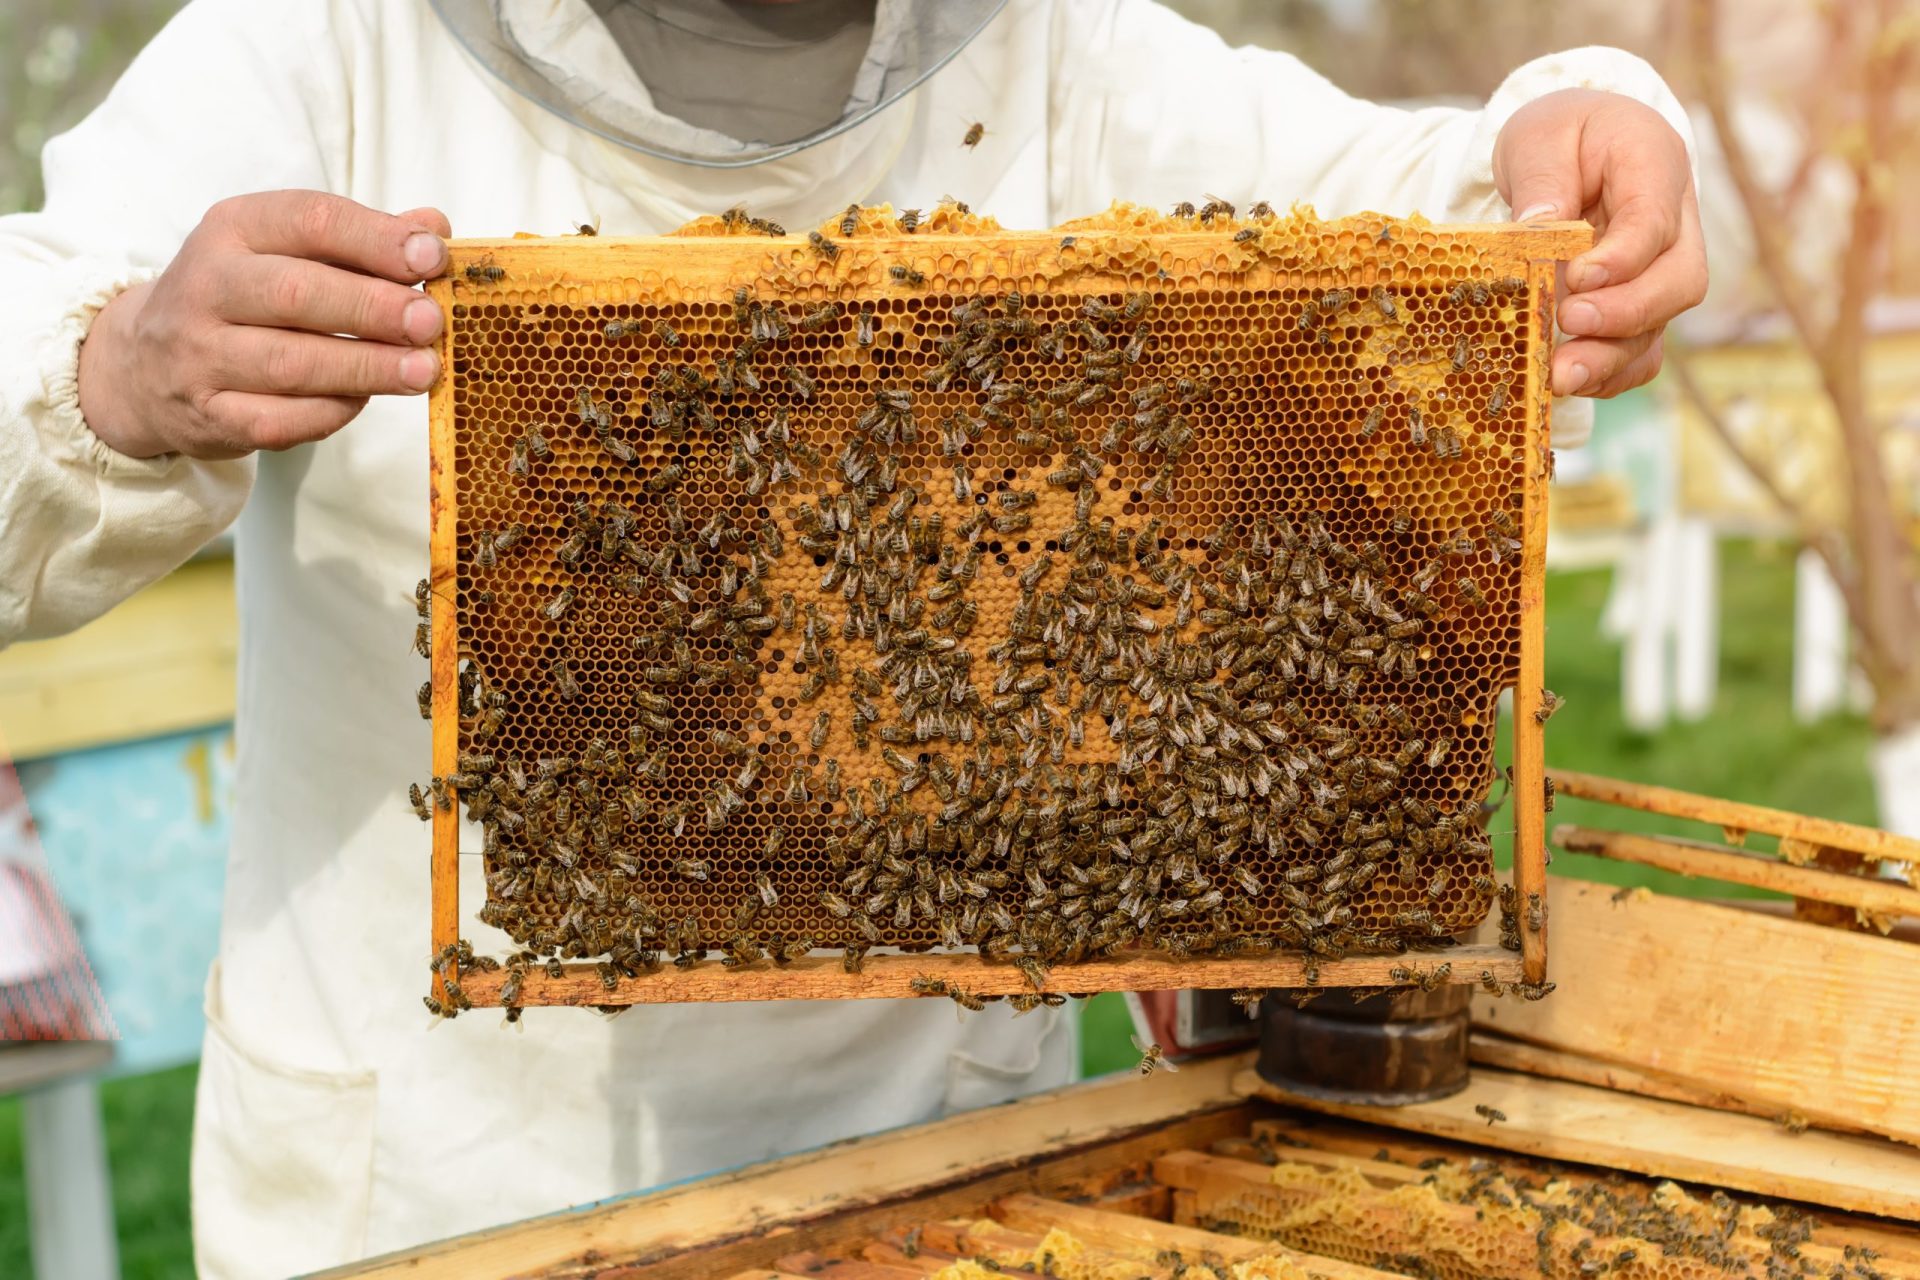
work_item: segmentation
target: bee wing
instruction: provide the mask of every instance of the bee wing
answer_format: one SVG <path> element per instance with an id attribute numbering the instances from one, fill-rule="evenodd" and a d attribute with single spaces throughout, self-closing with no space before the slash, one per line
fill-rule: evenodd
<path id="1" fill-rule="evenodd" d="M 1131 1034 L 1130 1037 L 1132 1044 L 1137 1051 L 1144 1055 L 1151 1053 L 1156 1046 L 1151 1046 L 1145 1042 L 1136 1034 Z"/>
<path id="2" fill-rule="evenodd" d="M 1158 1065 L 1160 1069 L 1172 1073 L 1177 1073 L 1179 1069 L 1176 1063 L 1170 1059 L 1163 1056 L 1159 1061 Z"/>

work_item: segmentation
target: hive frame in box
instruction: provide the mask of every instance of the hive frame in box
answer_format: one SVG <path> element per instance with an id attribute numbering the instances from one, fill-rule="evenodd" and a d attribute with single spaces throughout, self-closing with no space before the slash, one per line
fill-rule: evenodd
<path id="1" fill-rule="evenodd" d="M 636 289 L 663 278 L 722 300 L 737 280 L 780 284 L 768 263 L 802 260 L 809 247 L 803 237 L 766 238 L 733 235 L 626 240 L 576 237 L 454 241 L 454 273 L 427 286 L 446 316 L 438 346 L 443 374 L 430 403 L 432 769 L 437 778 L 455 774 L 460 753 L 456 447 L 457 305 L 474 296 L 475 282 L 460 276 L 463 264 L 498 265 L 511 279 L 541 281 L 548 289 L 614 280 Z M 1592 229 L 1582 222 L 1421 228 L 1479 253 L 1482 270 L 1525 276 L 1532 305 L 1525 309 L 1524 403 L 1532 432 L 1522 467 L 1517 670 L 1513 717 L 1514 883 L 1520 899 L 1545 891 L 1542 694 L 1546 508 L 1553 456 L 1547 447 L 1555 265 L 1592 244 Z M 732 972 L 713 962 L 626 978 L 608 991 L 590 963 L 569 965 L 560 977 L 536 968 L 525 976 L 517 1002 L 526 1006 L 909 996 L 916 976 L 936 976 L 988 997 L 1030 990 L 1021 970 L 968 953 L 869 954 L 862 972 L 844 973 L 839 956 L 815 954 L 782 966 Z M 1389 985 L 1408 959 L 1384 954 L 1315 961 L 1297 952 L 1250 958 L 1190 957 L 1134 952 L 1056 968 L 1050 988 L 1074 992 L 1210 988 Z M 1058 252 L 1059 234 L 990 232 L 970 237 L 924 232 L 853 242 L 876 277 L 882 261 L 994 250 L 1015 259 Z M 458 805 L 432 815 L 432 952 L 443 956 L 459 936 Z M 1520 957 L 1488 944 L 1450 949 L 1451 981 L 1543 981 L 1546 973 L 1546 930 L 1523 931 Z M 1137 233 L 1074 228 L 1077 258 L 1114 263 L 1146 242 Z M 1197 260 L 1219 261 L 1224 234 L 1154 231 L 1152 245 L 1169 262 L 1185 250 Z M 1125 290 L 1136 267 L 1075 268 L 1072 293 Z M 443 971 L 475 1005 L 500 1005 L 501 973 Z M 1324 270 L 1289 273 L 1258 262 L 1269 280 L 1325 286 Z"/>

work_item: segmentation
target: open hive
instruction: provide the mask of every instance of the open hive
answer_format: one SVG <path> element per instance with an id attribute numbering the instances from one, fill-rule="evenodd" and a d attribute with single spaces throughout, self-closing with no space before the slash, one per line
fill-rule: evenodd
<path id="1" fill-rule="evenodd" d="M 1283 1278 L 1494 1280 L 1606 1276 L 1629 1280 L 1912 1280 L 1920 1271 L 1911 1170 L 1887 1144 L 1859 1146 L 1835 1134 L 1787 1135 L 1763 1121 L 1668 1106 L 1659 1123 L 1684 1159 L 1664 1163 L 1649 1148 L 1613 1148 L 1619 1166 L 1518 1154 L 1542 1138 L 1574 1149 L 1610 1118 L 1632 1129 L 1637 1102 L 1590 1089 L 1575 1107 L 1585 1123 L 1559 1108 L 1488 1127 L 1460 1100 L 1450 1104 L 1465 1120 L 1452 1138 L 1398 1130 L 1404 1108 L 1363 1108 L 1365 1117 L 1322 1118 L 1292 1107 L 1224 1098 L 1215 1090 L 1236 1060 L 1193 1061 L 1178 1077 L 1116 1077 L 527 1221 L 343 1267 L 326 1280 L 391 1280 L 511 1276 L 523 1280 L 917 1280 L 983 1280 L 1008 1273 L 1078 1280 L 1277 1280 Z M 1476 1079 L 1473 1096 L 1503 1097 L 1520 1113 L 1536 1079 L 1496 1073 L 1505 1083 Z"/>
<path id="2" fill-rule="evenodd" d="M 1434 981 L 1406 949 L 1442 946 L 1483 919 L 1495 892 L 1479 809 L 1491 786 L 1498 694 L 1514 687 L 1518 890 L 1541 888 L 1540 607 L 1552 264 L 1588 243 L 1587 227 L 1439 228 L 1408 220 L 1155 215 L 1125 208 L 1048 233 L 1012 233 L 946 205 L 914 228 L 878 209 L 798 237 L 738 218 L 700 220 L 673 238 L 456 242 L 454 274 L 431 287 L 448 312 L 433 408 L 432 689 L 436 790 L 434 946 L 444 956 L 458 937 L 456 795 L 482 825 L 488 901 L 477 914 L 523 948 L 505 972 L 469 974 L 461 999 L 514 1004 L 909 994 L 915 976 L 959 997 L 1036 992 L 1046 965 L 1076 963 L 1059 990 Z M 1452 954 L 1451 980 L 1518 981 L 1522 966 L 1497 948 Z M 1544 971 L 1544 928 L 1513 929 L 1532 982 Z"/>

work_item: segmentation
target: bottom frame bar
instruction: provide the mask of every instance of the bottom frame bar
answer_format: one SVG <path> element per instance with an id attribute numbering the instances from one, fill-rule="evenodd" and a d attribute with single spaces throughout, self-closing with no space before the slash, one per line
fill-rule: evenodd
<path id="1" fill-rule="evenodd" d="M 855 999 L 916 997 L 915 978 L 934 978 L 981 996 L 1017 995 L 1034 990 L 1021 971 L 1011 964 L 984 961 L 974 953 L 868 955 L 859 973 L 846 973 L 838 953 L 810 956 L 780 967 L 765 960 L 745 969 L 731 969 L 709 960 L 684 969 L 671 966 L 606 988 L 595 965 L 568 965 L 560 978 L 539 967 L 526 972 L 517 1004 L 523 1007 L 755 1001 L 782 999 Z M 1394 968 L 1430 976 L 1444 964 L 1452 966 L 1440 980 L 1450 984 L 1480 982 L 1484 973 L 1505 984 L 1523 980 L 1520 957 L 1495 945 L 1464 945 L 1437 951 L 1319 961 L 1313 982 L 1308 979 L 1308 957 L 1295 954 L 1249 958 L 1172 958 L 1158 952 L 1059 966 L 1049 973 L 1045 990 L 1067 993 L 1209 989 L 1390 986 L 1406 984 Z M 466 972 L 461 978 L 463 992 L 475 1007 L 500 1007 L 504 972 Z"/>

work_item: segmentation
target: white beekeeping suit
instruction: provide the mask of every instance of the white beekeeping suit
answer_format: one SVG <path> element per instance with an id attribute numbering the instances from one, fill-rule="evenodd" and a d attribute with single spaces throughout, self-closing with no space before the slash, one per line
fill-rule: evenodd
<path id="1" fill-rule="evenodd" d="M 414 716 L 411 588 L 427 562 L 426 417 L 422 400 L 381 399 L 325 443 L 233 461 L 121 457 L 92 435 L 77 406 L 76 353 L 94 313 L 118 290 L 163 268 L 211 204 L 234 194 L 285 187 L 322 188 L 383 210 L 438 206 L 459 234 L 555 233 L 598 218 L 603 234 L 653 234 L 736 203 L 797 229 L 823 222 L 854 201 L 928 207 L 950 192 L 1012 227 L 1045 227 L 1123 198 L 1161 207 L 1211 190 L 1235 201 L 1312 202 L 1326 216 L 1371 209 L 1451 220 L 1505 219 L 1489 170 L 1494 135 L 1517 107 L 1571 85 L 1620 91 L 1655 106 L 1685 135 L 1686 119 L 1648 66 L 1615 50 L 1581 50 L 1521 67 L 1482 111 L 1396 111 L 1352 99 L 1286 54 L 1236 49 L 1146 0 L 1013 0 L 949 65 L 871 120 L 796 154 L 741 168 L 698 167 L 641 154 L 534 103 L 479 66 L 423 0 L 196 0 L 147 48 L 97 113 L 46 149 L 47 209 L 0 220 L 0 643 L 72 629 L 169 570 L 235 518 L 241 619 L 238 795 L 219 960 L 209 981 L 193 1168 L 198 1266 L 209 1278 L 285 1275 L 1008 1097 L 1070 1079 L 1077 1054 L 1069 1010 L 956 1018 L 947 1001 L 642 1007 L 613 1022 L 580 1011 L 531 1011 L 524 1036 L 472 1015 L 426 1035 L 427 838 L 400 793 L 428 771 L 428 729 Z M 600 75 L 631 75 L 585 0 L 512 3 L 522 35 Z M 476 867 L 468 865 L 463 903 L 483 900 Z M 469 923 L 476 945 L 499 952 L 505 940 Z M 971 121 L 988 125 L 977 149 L 958 145 Z"/>

